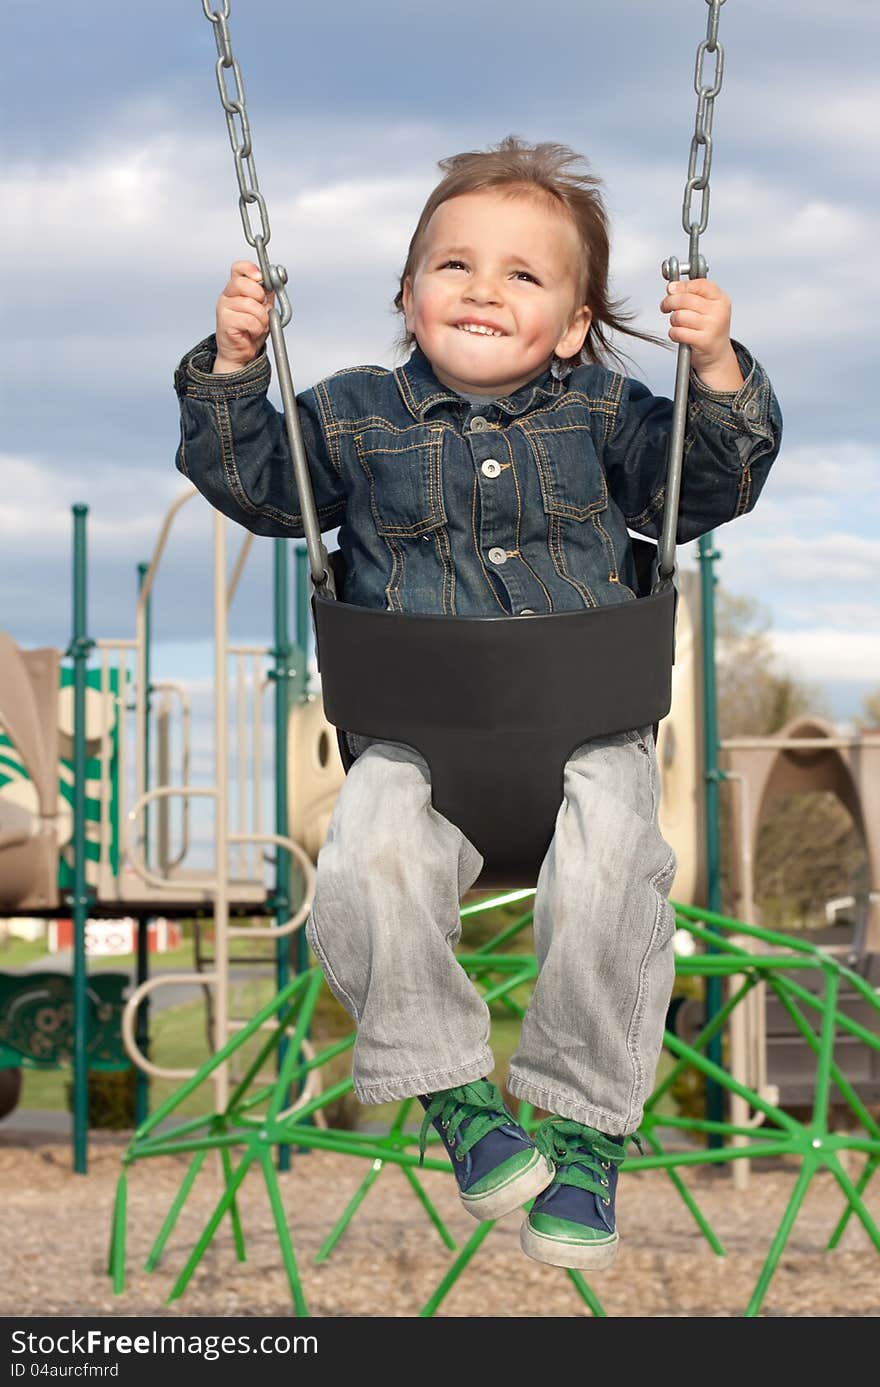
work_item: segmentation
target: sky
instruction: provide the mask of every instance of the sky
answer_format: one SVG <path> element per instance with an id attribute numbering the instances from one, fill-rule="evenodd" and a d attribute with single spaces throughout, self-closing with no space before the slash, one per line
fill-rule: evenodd
<path id="1" fill-rule="evenodd" d="M 4 92 L 2 414 L 0 461 L 0 622 L 25 648 L 70 640 L 71 504 L 89 505 L 89 632 L 92 638 L 133 635 L 136 565 L 151 556 L 166 509 L 189 486 L 173 466 L 179 426 L 171 375 L 182 354 L 213 330 L 214 306 L 233 260 L 252 257 L 243 235 L 232 155 L 214 73 L 216 46 L 199 0 L 79 0 L 77 5 L 6 0 Z M 585 154 L 603 181 L 612 225 L 612 288 L 638 311 L 638 325 L 663 333 L 661 261 L 688 257 L 680 210 L 695 116 L 694 61 L 709 13 L 703 0 L 558 0 L 547 11 L 525 0 L 377 0 L 320 6 L 280 0 L 234 0 L 229 20 L 234 52 L 241 66 L 260 186 L 270 211 L 270 259 L 287 267 L 294 318 L 286 334 L 297 390 L 346 365 L 399 363 L 392 303 L 411 232 L 446 154 L 489 146 L 508 134 L 561 142 Z M 715 108 L 709 227 L 700 247 L 733 305 L 733 333 L 765 365 L 786 420 L 783 449 L 754 512 L 715 533 L 720 585 L 765 605 L 780 665 L 821 691 L 838 720 L 851 719 L 880 680 L 880 447 L 873 413 L 879 378 L 878 313 L 877 62 L 880 10 L 874 0 L 728 0 L 720 13 L 725 77 Z M 153 609 L 157 675 L 186 678 L 209 671 L 211 510 L 199 497 L 179 513 L 156 584 Z M 235 638 L 271 641 L 271 541 L 256 540 L 231 616 Z M 674 356 L 636 343 L 631 370 L 660 394 L 672 394 Z M 245 532 L 227 526 L 232 557 Z"/>

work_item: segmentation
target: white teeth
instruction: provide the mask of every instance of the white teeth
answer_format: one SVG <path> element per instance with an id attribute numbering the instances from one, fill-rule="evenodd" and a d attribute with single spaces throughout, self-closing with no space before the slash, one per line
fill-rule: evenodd
<path id="1" fill-rule="evenodd" d="M 459 329 L 468 332 L 499 337 L 503 335 L 500 331 L 492 329 L 483 325 L 467 323 L 458 325 Z"/>

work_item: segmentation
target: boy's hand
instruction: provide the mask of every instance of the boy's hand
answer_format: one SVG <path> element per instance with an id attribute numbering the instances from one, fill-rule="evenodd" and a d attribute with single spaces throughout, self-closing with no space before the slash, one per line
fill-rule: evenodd
<path id="1" fill-rule="evenodd" d="M 743 378 L 730 339 L 731 302 L 717 285 L 706 279 L 673 281 L 669 284 L 667 296 L 660 303 L 661 312 L 670 314 L 669 338 L 673 341 L 691 346 L 692 365 L 702 381 L 712 389 L 723 391 L 736 391 L 743 385 Z"/>
<path id="2" fill-rule="evenodd" d="M 274 294 L 264 292 L 260 268 L 251 262 L 237 261 L 231 266 L 231 276 L 217 303 L 216 312 L 217 354 L 213 369 L 214 373 L 227 373 L 240 370 L 256 357 L 267 337 L 269 330 L 268 311 L 274 304 Z"/>

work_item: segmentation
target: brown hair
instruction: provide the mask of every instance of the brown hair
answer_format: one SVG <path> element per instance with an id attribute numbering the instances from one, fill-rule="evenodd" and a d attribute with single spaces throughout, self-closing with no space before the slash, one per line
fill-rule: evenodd
<path id="1" fill-rule="evenodd" d="M 445 176 L 428 197 L 411 241 L 394 306 L 402 315 L 404 281 L 414 274 L 422 252 L 426 229 L 434 212 L 444 202 L 462 194 L 488 188 L 506 188 L 511 196 L 540 196 L 556 203 L 574 222 L 583 250 L 577 302 L 590 306 L 592 319 L 581 353 L 565 362 L 570 367 L 583 362 L 624 364 L 620 353 L 609 343 L 610 330 L 664 346 L 663 339 L 629 326 L 636 313 L 623 310 L 624 301 L 609 298 L 608 272 L 610 247 L 606 212 L 600 194 L 601 180 L 587 172 L 586 160 L 566 146 L 548 142 L 530 145 L 511 134 L 489 150 L 461 153 L 438 161 Z M 402 350 L 414 346 L 415 336 L 405 329 L 398 342 Z"/>

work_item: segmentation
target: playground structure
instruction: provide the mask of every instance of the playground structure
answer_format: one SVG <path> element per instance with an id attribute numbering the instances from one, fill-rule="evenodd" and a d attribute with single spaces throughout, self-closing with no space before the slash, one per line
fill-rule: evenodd
<path id="1" fill-rule="evenodd" d="M 148 599 L 172 514 L 144 576 L 134 641 L 98 642 L 101 664 L 94 682 L 85 615 L 85 507 L 77 507 L 70 714 L 53 720 L 58 651 L 22 656 L 6 641 L 10 679 L 0 684 L 0 713 L 10 751 L 0 799 L 0 909 L 51 913 L 67 888 L 75 925 L 74 1015 L 75 1159 L 85 1169 L 82 1093 L 88 1053 L 84 927 L 87 913 L 212 913 L 216 955 L 211 971 L 196 976 L 213 989 L 213 1058 L 192 1076 L 151 1066 L 134 1023 L 151 991 L 182 976 L 140 980 L 121 1021 L 126 1050 L 142 1071 L 185 1080 L 176 1094 L 137 1126 L 119 1182 L 109 1268 L 117 1292 L 124 1287 L 127 1171 L 135 1162 L 168 1153 L 192 1152 L 192 1162 L 149 1258 L 155 1267 L 209 1150 L 220 1153 L 225 1191 L 171 1293 L 180 1296 L 225 1215 L 231 1218 L 238 1256 L 245 1257 L 238 1193 L 250 1166 L 259 1164 L 268 1190 L 295 1310 L 307 1314 L 273 1165 L 274 1149 L 326 1147 L 370 1160 L 370 1172 L 318 1255 L 328 1257 L 386 1162 L 398 1163 L 442 1239 L 452 1242 L 419 1183 L 405 1123 L 412 1099 L 402 1104 L 385 1138 L 329 1129 L 323 1109 L 350 1088 L 350 1078 L 322 1091 L 321 1068 L 352 1045 L 353 1034 L 315 1054 L 308 1033 L 322 978 L 297 949 L 296 976 L 287 982 L 288 944 L 308 913 L 315 858 L 342 774 L 333 731 L 302 682 L 299 733 L 288 756 L 293 680 L 305 680 L 305 625 L 295 659 L 286 635 L 285 546 L 276 544 L 275 833 L 264 832 L 259 819 L 261 755 L 254 748 L 249 794 L 246 743 L 260 747 L 266 649 L 230 649 L 226 617 L 250 542 L 246 540 L 231 579 L 227 579 L 224 523 L 214 516 L 215 768 L 211 786 L 189 785 L 184 753 L 179 780 L 172 777 L 169 699 L 177 696 L 185 725 L 186 700 L 165 687 L 152 734 Z M 667 1031 L 666 1044 L 675 1061 L 650 1101 L 643 1134 L 652 1152 L 626 1164 L 663 1167 L 715 1252 L 721 1248 L 678 1173 L 685 1165 L 730 1160 L 743 1173 L 751 1156 L 798 1156 L 802 1171 L 745 1313 L 757 1314 L 807 1188 L 820 1166 L 832 1172 L 847 1205 L 829 1243 L 833 1247 L 853 1212 L 879 1251 L 880 1235 L 861 1197 L 880 1161 L 880 1129 L 869 1109 L 878 1053 L 876 990 L 867 978 L 868 943 L 877 944 L 877 842 L 866 834 L 872 886 L 852 967 L 816 947 L 698 907 L 717 894 L 717 789 L 723 778 L 738 781 L 741 793 L 740 882 L 743 910 L 753 903 L 749 872 L 761 806 L 816 747 L 815 727 L 805 739 L 790 728 L 777 745 L 729 746 L 729 770 L 718 768 L 711 675 L 711 550 L 701 545 L 703 625 L 694 621 L 696 583 L 681 578 L 673 711 L 660 727 L 658 752 L 663 780 L 662 828 L 680 858 L 673 889 L 681 931 L 692 939 L 695 951 L 679 958 L 679 975 L 704 980 L 707 1014 L 686 1032 L 680 1016 Z M 798 1122 L 780 1106 L 766 1064 L 765 992 L 781 1006 L 813 1067 L 810 1120 Z M 480 949 L 459 959 L 486 999 L 521 1017 L 536 961 L 507 947 L 530 920 L 529 911 Z M 276 950 L 278 995 L 251 1019 L 230 1016 L 229 944 L 244 936 L 269 940 Z M 851 750 L 848 780 L 822 762 L 823 786 L 839 792 L 865 831 L 875 744 Z M 684 220 L 691 237 L 689 275 L 706 272 L 697 250 L 701 226 L 687 224 L 691 192 L 708 186 L 711 103 L 722 81 L 719 51 L 712 85 L 701 88 L 695 144 L 706 148 L 702 178 L 689 179 Z M 186 864 L 188 805 L 199 795 L 214 801 L 215 871 L 189 870 Z M 707 1096 L 706 1117 L 669 1115 L 659 1103 L 688 1065 L 703 1078 Z M 212 1115 L 158 1132 L 190 1093 L 203 1083 L 213 1085 Z M 431 1315 L 492 1227 L 485 1223 L 470 1240 L 422 1310 Z M 857 1090 L 837 1049 L 841 1035 L 870 1057 L 867 1083 Z M 254 661 L 249 675 L 237 671 L 236 753 L 229 755 L 230 657 Z M 835 1133 L 830 1124 L 832 1084 L 860 1130 Z M 222 68 L 233 65 L 224 14 L 210 12 Z M 71 814 L 59 806 L 56 778 L 59 753 L 72 781 Z M 274 847 L 275 887 L 266 885 L 254 849 Z M 171 843 L 168 801 L 183 801 L 182 842 Z M 567 1274 L 595 1315 L 604 1313 L 597 1296 L 577 1272 Z M 715 52 L 719 3 L 713 0 L 707 41 L 699 53 Z M 274 926 L 231 926 L 235 913 L 275 918 Z M 845 1150 L 866 1158 L 854 1183 L 840 1159 Z M 526 890 L 464 908 L 466 914 L 530 896 Z M 257 241 L 265 280 L 285 298 L 264 257 L 268 233 Z M 291 915 L 290 858 L 299 869 L 298 909 Z M 730 1120 L 722 1120 L 709 1099 L 730 1094 Z M 683 1149 L 660 1143 L 662 1129 L 692 1141 Z M 259 1052 L 236 1073 L 232 1066 L 253 1040 Z M 768 765 L 748 766 L 738 752 L 763 751 Z M 252 690 L 253 731 L 243 710 L 248 679 Z M 676 533 L 674 512 L 660 546 L 667 553 Z M 133 696 L 133 752 L 123 723 Z M 52 743 L 62 720 L 71 755 Z M 841 1005 L 845 987 L 861 1011 L 856 1018 Z M 722 1037 L 729 1026 L 729 1064 L 720 1063 Z M 157 775 L 151 775 L 151 735 L 158 749 Z M 237 770 L 237 796 L 229 796 L 231 767 Z M 127 766 L 134 766 L 135 791 L 127 789 Z M 530 1126 L 533 1114 L 525 1105 L 519 1119 Z"/>
<path id="2" fill-rule="evenodd" d="M 195 493 L 187 490 L 168 511 L 150 565 L 143 565 L 132 639 L 98 639 L 96 667 L 85 670 L 85 811 L 81 821 L 88 915 L 202 915 L 214 921 L 214 955 L 209 971 L 195 975 L 211 992 L 211 1033 L 217 1050 L 249 1019 L 230 1015 L 229 953 L 235 939 L 266 939 L 281 987 L 291 962 L 298 972 L 308 965 L 300 925 L 308 913 L 311 875 L 343 776 L 336 735 L 308 678 L 304 555 L 296 551 L 297 643 L 287 641 L 283 542 L 276 545 L 276 647 L 232 645 L 227 636 L 228 613 L 253 540 L 247 536 L 227 582 L 225 521 L 214 514 L 216 761 L 211 785 L 190 785 L 189 696 L 184 686 L 150 681 L 151 593 L 178 511 Z M 74 889 L 74 671 L 62 665 L 59 651 L 22 652 L 4 635 L 0 699 L 0 729 L 4 745 L 0 808 L 0 897 L 4 913 L 57 915 Z M 775 795 L 798 789 L 833 788 L 865 835 L 872 877 L 854 963 L 875 956 L 879 848 L 873 837 L 880 736 L 837 738 L 831 729 L 812 722 L 769 739 L 741 739 L 721 745 L 722 777 L 738 796 L 736 859 L 741 918 L 758 924 L 750 869 L 762 813 Z M 681 573 L 671 713 L 658 728 L 658 757 L 662 778 L 661 825 L 679 859 L 672 897 L 684 906 L 705 906 L 708 899 L 702 705 L 706 680 L 700 577 Z M 778 1101 L 780 1089 L 766 1030 L 767 990 L 759 985 L 730 1018 L 730 1073 L 760 1095 Z M 190 1075 L 157 1067 L 148 1058 L 146 999 L 160 986 L 183 980 L 179 973 L 148 980 L 145 956 L 123 1030 L 128 1057 L 145 1073 L 175 1079 Z M 191 801 L 233 787 L 217 806 L 214 874 L 188 865 Z M 269 736 L 265 692 L 275 689 L 276 833 L 265 834 L 261 769 Z M 880 1098 L 880 1079 L 858 1050 L 865 1100 Z M 701 1005 L 691 1000 L 677 1016 L 681 1034 L 695 1034 Z M 268 842 L 277 847 L 274 888 L 254 847 Z M 230 1080 L 222 1067 L 211 1073 L 219 1109 Z M 177 841 L 172 841 L 170 799 L 181 801 Z M 272 919 L 274 925 L 229 924 L 230 917 Z M 289 854 L 299 877 L 284 880 Z M 734 1167 L 741 1182 L 749 1166 L 743 1160 Z M 228 814 L 229 832 L 218 826 Z"/>

